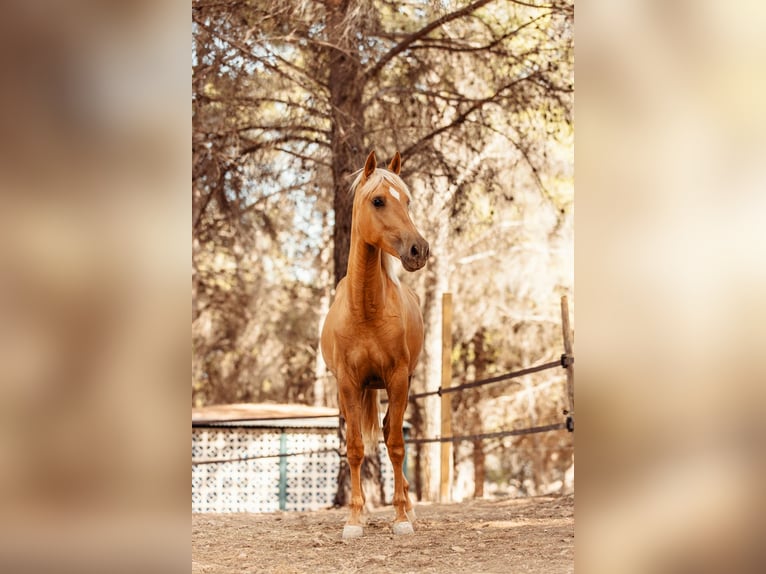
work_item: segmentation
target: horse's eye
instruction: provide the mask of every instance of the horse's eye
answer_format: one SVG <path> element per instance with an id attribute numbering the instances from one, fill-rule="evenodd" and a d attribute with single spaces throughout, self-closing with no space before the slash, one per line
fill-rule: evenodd
<path id="1" fill-rule="evenodd" d="M 377 197 L 373 198 L 372 203 L 376 208 L 380 208 L 384 206 L 385 204 L 384 199 L 380 197 Z"/>

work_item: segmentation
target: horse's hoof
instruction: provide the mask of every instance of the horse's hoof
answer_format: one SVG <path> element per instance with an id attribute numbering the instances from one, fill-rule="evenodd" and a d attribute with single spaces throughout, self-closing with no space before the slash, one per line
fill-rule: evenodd
<path id="1" fill-rule="evenodd" d="M 403 522 L 398 522 L 394 523 L 393 528 L 393 533 L 396 535 L 408 535 L 415 534 L 411 523 L 406 521 Z"/>
<path id="2" fill-rule="evenodd" d="M 413 523 L 416 521 L 416 515 L 414 507 L 409 510 L 405 511 L 407 517 L 410 522 Z"/>
<path id="3" fill-rule="evenodd" d="M 345 525 L 343 530 L 342 539 L 349 539 L 362 537 L 363 533 L 363 527 L 358 525 Z"/>

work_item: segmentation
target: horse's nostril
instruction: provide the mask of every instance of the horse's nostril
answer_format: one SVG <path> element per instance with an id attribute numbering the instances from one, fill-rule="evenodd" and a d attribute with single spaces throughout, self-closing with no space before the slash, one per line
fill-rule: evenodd
<path id="1" fill-rule="evenodd" d="M 417 257 L 419 255 L 419 251 L 416 245 L 412 245 L 410 252 L 413 257 Z"/>

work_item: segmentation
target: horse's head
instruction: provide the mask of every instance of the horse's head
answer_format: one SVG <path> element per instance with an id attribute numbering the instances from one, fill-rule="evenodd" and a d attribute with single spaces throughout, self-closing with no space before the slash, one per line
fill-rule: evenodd
<path id="1" fill-rule="evenodd" d="M 366 243 L 372 245 L 393 256 L 399 258 L 407 271 L 416 271 L 425 265 L 429 256 L 429 245 L 414 226 L 409 214 L 409 205 L 412 198 L 408 188 L 398 175 L 401 168 L 401 157 L 397 151 L 386 170 L 377 168 L 374 150 L 369 155 L 362 171 L 357 178 L 354 187 L 355 193 L 352 224 Z"/>

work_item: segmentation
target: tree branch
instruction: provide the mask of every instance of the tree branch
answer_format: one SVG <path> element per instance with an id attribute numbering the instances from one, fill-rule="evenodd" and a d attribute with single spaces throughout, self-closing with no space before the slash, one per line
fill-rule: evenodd
<path id="1" fill-rule="evenodd" d="M 319 145 L 328 147 L 328 142 L 314 141 L 313 139 L 296 136 L 286 135 L 271 140 L 256 142 L 252 142 L 237 153 L 238 157 L 243 157 L 262 149 L 281 149 L 276 146 L 292 142 L 300 142 Z"/>
<path id="2" fill-rule="evenodd" d="M 494 0 L 478 0 L 461 9 L 445 15 L 441 17 L 403 39 L 386 53 L 370 68 L 364 74 L 364 81 L 368 80 L 378 74 L 392 59 L 412 45 L 416 41 L 424 37 L 434 30 L 446 23 L 469 14 L 475 11 Z"/>
<path id="3" fill-rule="evenodd" d="M 233 96 L 221 96 L 205 94 L 192 94 L 200 101 L 205 101 L 227 103 L 238 105 L 248 106 L 252 104 L 260 104 L 269 103 L 282 104 L 288 107 L 299 109 L 320 117 L 328 119 L 331 117 L 329 113 L 301 103 L 282 98 L 274 97 Z"/>
<path id="4" fill-rule="evenodd" d="M 465 122 L 468 116 L 475 111 L 481 108 L 486 104 L 495 101 L 500 94 L 522 81 L 528 80 L 538 73 L 515 79 L 499 88 L 496 92 L 487 98 L 479 99 L 465 111 L 460 114 L 450 123 L 440 127 L 426 135 L 406 149 L 401 155 L 407 157 L 411 155 L 419 148 L 427 142 L 444 132 L 457 126 Z"/>
<path id="5" fill-rule="evenodd" d="M 314 157 L 303 154 L 281 147 L 274 147 L 275 151 L 278 151 L 292 156 L 305 161 L 324 166 L 331 169 L 333 164 Z"/>
<path id="6" fill-rule="evenodd" d="M 242 132 L 252 130 L 273 131 L 286 133 L 287 132 L 295 133 L 308 132 L 318 134 L 329 138 L 330 134 L 329 130 L 302 125 L 294 125 L 276 124 L 272 125 L 264 124 L 248 124 L 236 128 L 236 132 Z M 220 134 L 218 135 L 227 135 L 228 131 Z"/>
<path id="7" fill-rule="evenodd" d="M 471 52 L 490 51 L 503 41 L 513 36 L 547 16 L 553 13 L 552 9 L 534 18 L 496 38 L 487 44 L 478 46 L 460 44 L 453 40 L 445 41 L 441 39 L 437 39 L 423 38 L 423 43 L 415 46 L 410 46 L 411 50 L 422 49 L 427 49 L 448 50 L 451 52 Z"/>
<path id="8" fill-rule="evenodd" d="M 249 60 L 255 60 L 276 74 L 297 85 L 309 93 L 315 93 L 312 89 L 299 80 L 270 62 L 266 59 L 253 54 L 249 46 L 241 41 L 231 38 L 217 30 L 206 24 L 199 18 L 193 14 L 192 20 L 201 28 L 213 37 L 215 37 L 227 43 L 238 51 Z M 290 67 L 300 74 L 311 81 L 317 86 L 323 89 L 327 89 L 327 86 L 315 78 L 312 78 L 307 72 L 296 66 Z"/>

